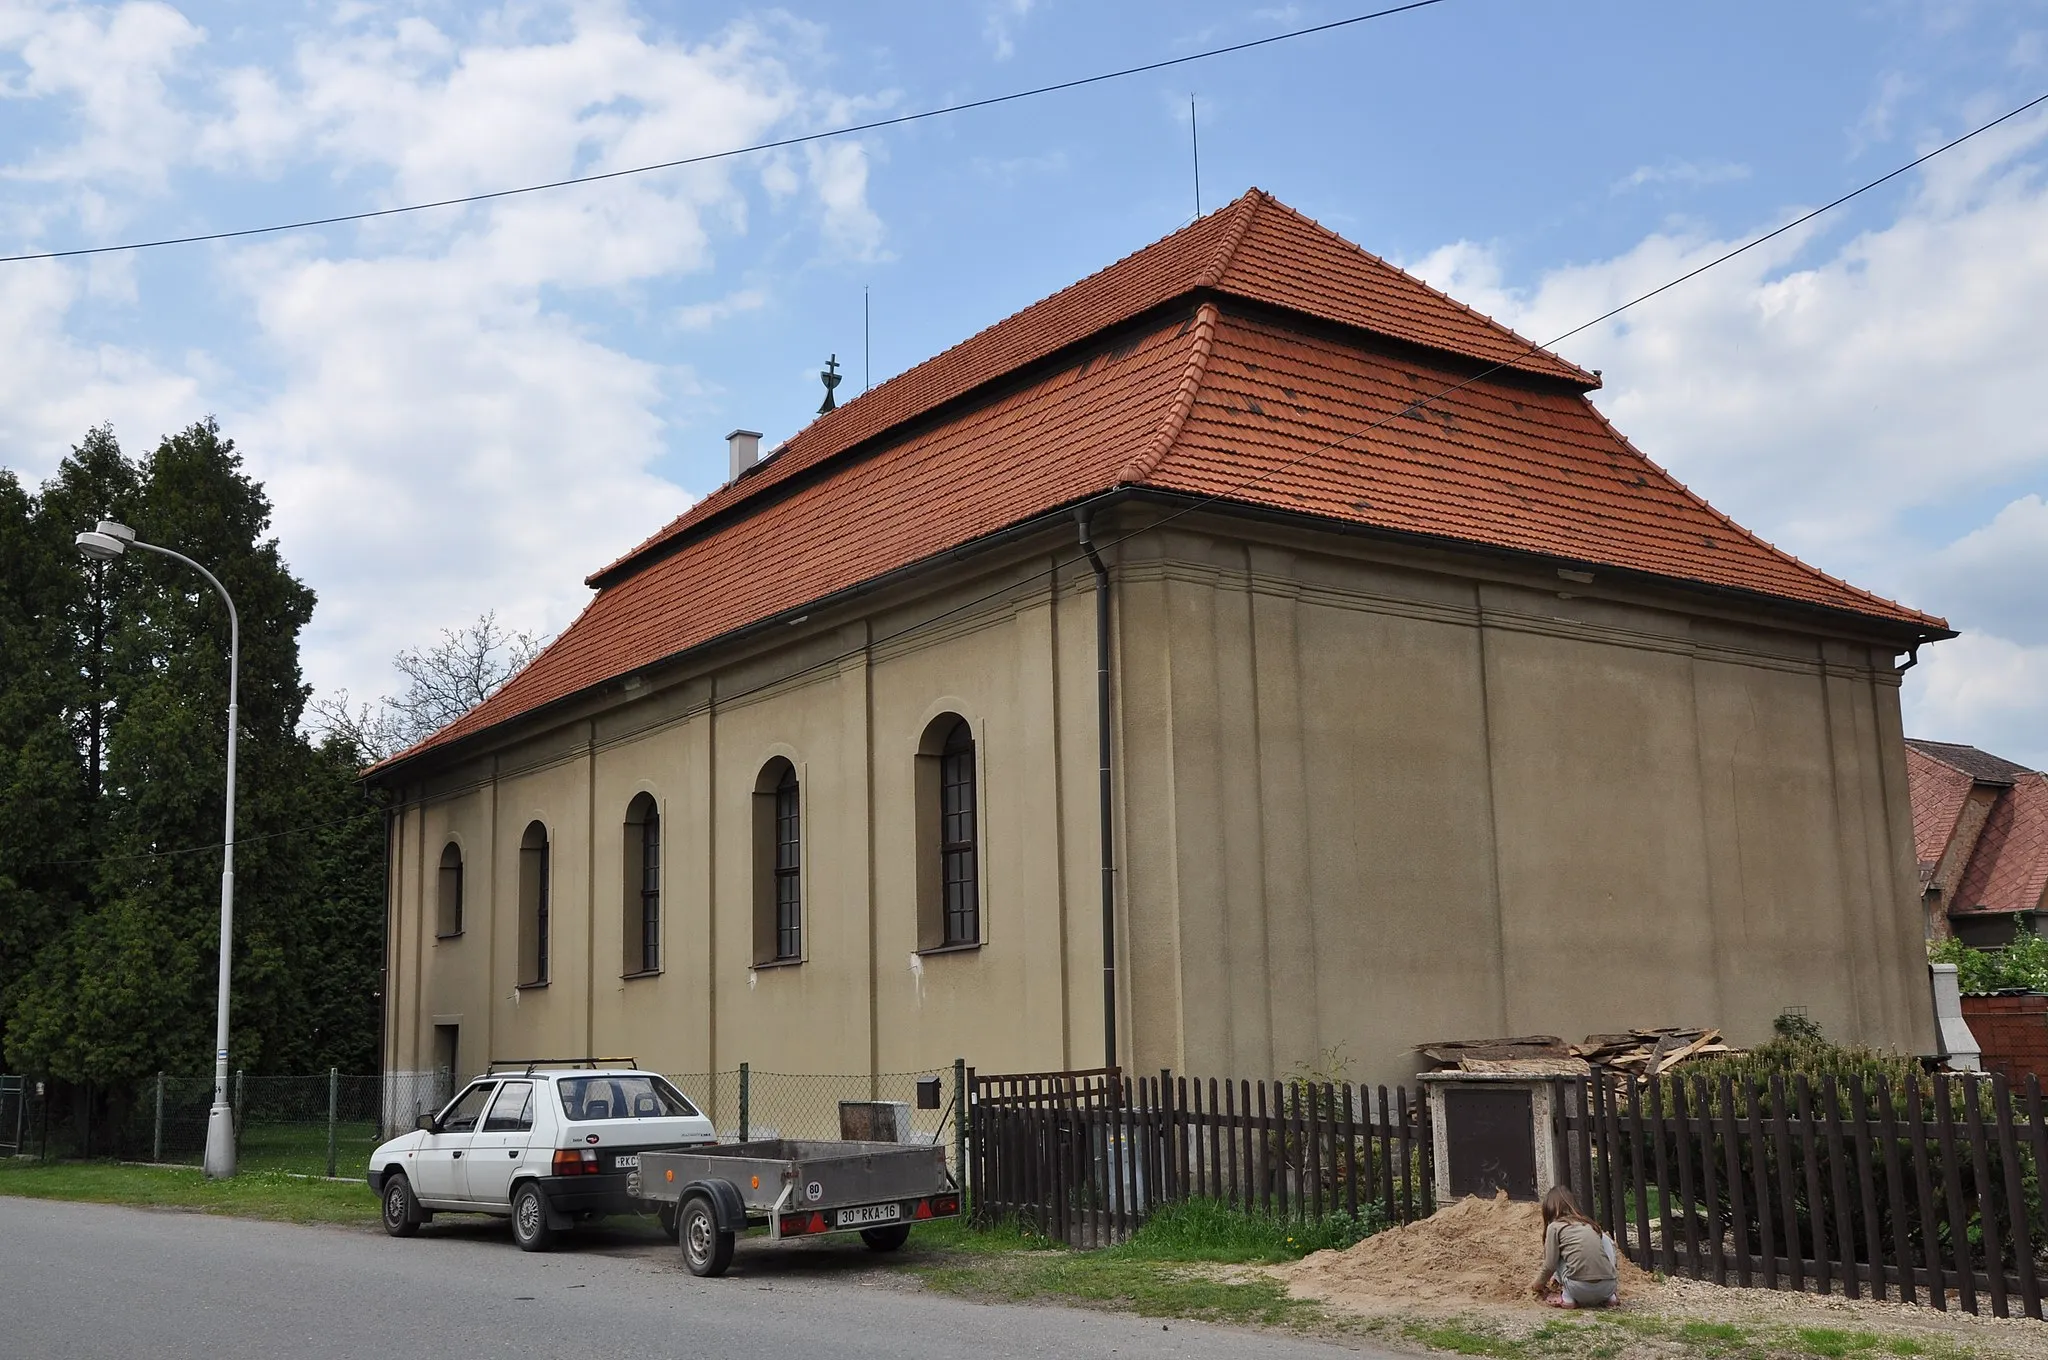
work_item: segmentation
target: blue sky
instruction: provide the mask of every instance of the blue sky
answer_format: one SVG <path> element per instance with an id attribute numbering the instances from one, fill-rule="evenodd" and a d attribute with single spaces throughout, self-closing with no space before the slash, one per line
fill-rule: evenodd
<path id="1" fill-rule="evenodd" d="M 0 462 L 34 481 L 100 419 L 138 451 L 164 430 L 215 413 L 272 489 L 284 552 L 322 598 L 305 654 L 312 683 L 371 696 L 392 686 L 390 654 L 492 607 L 519 626 L 559 629 L 586 598 L 580 579 L 724 478 L 724 432 L 741 424 L 783 438 L 816 408 L 816 368 L 833 351 L 859 389 L 862 289 L 871 291 L 877 381 L 1182 224 L 1194 213 L 1186 98 L 1198 96 L 1204 207 L 1255 185 L 1541 339 L 2048 89 L 2048 3 L 1687 4 L 1449 0 L 1433 8 L 1159 74 L 706 168 L 371 224 L 68 263 L 0 266 Z M 1346 16 L 1369 5 L 960 0 L 873 5 L 0 3 L 0 252 L 97 244 L 383 206 L 670 158 L 1008 91 Z M 2048 504 L 2048 333 L 2048 117 L 2034 116 L 1563 349 L 1608 376 L 1600 404 L 1648 454 L 1756 531 L 1835 573 L 1943 614 L 1966 630 L 1908 677 L 1908 729 L 2048 765 Z"/>

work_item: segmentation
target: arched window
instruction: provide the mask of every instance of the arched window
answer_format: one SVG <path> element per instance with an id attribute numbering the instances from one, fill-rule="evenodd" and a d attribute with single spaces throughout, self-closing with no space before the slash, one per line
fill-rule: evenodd
<path id="1" fill-rule="evenodd" d="M 656 972 L 660 970 L 661 912 L 661 827 L 658 807 L 652 795 L 642 792 L 629 803 L 624 828 L 625 890 L 623 900 L 624 948 L 622 972 L 629 976 Z"/>
<path id="2" fill-rule="evenodd" d="M 798 962 L 802 959 L 802 802 L 797 772 L 790 761 L 779 757 L 765 765 L 757 781 L 754 803 L 755 875 L 755 958 L 761 964 Z"/>
<path id="3" fill-rule="evenodd" d="M 982 938 L 978 833 L 979 829 L 976 748 L 971 725 L 959 715 L 946 713 L 927 726 L 917 758 L 919 947 L 924 950 L 978 945 Z"/>
<path id="4" fill-rule="evenodd" d="M 519 951 L 520 965 L 519 984 L 523 986 L 544 986 L 549 980 L 550 946 L 550 852 L 548 830 L 543 823 L 534 820 L 526 829 L 521 842 L 519 868 Z"/>
<path id="5" fill-rule="evenodd" d="M 464 928 L 463 919 L 464 867 L 460 847 L 453 841 L 445 846 L 440 862 L 437 883 L 437 938 L 448 938 L 461 935 Z"/>

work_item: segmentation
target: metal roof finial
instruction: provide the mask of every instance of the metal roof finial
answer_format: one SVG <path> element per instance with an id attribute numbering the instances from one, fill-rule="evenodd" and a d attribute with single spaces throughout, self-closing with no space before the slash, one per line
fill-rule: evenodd
<path id="1" fill-rule="evenodd" d="M 834 392 L 841 381 L 835 352 L 828 360 L 826 368 L 820 372 L 820 377 L 825 389 L 825 395 L 817 414 L 824 414 L 836 409 L 836 400 Z"/>

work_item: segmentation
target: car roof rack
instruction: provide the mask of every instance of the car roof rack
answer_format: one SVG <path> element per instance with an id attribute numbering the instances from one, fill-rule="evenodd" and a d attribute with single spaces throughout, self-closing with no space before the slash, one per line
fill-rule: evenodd
<path id="1" fill-rule="evenodd" d="M 502 1068 L 524 1068 L 524 1075 L 533 1075 L 538 1067 L 596 1069 L 602 1067 L 639 1068 L 636 1060 L 630 1056 L 596 1057 L 514 1059 L 494 1060 L 487 1065 L 487 1074 Z"/>

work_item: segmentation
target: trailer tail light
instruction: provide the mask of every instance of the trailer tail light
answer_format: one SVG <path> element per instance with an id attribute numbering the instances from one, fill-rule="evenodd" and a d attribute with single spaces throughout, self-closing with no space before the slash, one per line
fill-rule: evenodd
<path id="1" fill-rule="evenodd" d="M 600 1173 L 596 1149 L 587 1148 L 558 1150 L 553 1154 L 552 1169 L 556 1176 L 594 1175 Z"/>
<path id="2" fill-rule="evenodd" d="M 823 1212 L 813 1212 L 808 1214 L 800 1213 L 781 1215 L 777 1229 L 781 1237 L 826 1233 L 830 1229 Z"/>
<path id="3" fill-rule="evenodd" d="M 935 1216 L 946 1216 L 957 1215 L 960 1211 L 960 1201 L 958 1195 L 944 1195 L 935 1197 L 930 1200 L 931 1213 Z"/>

